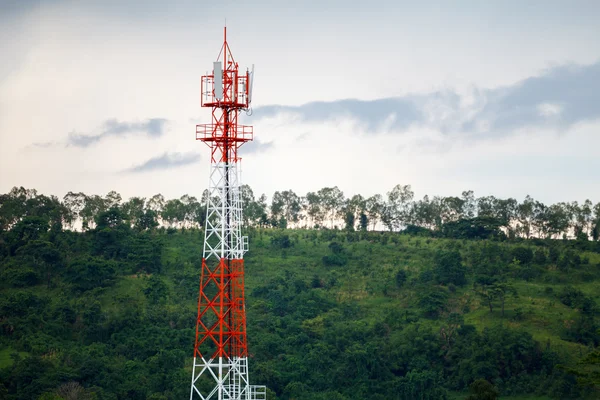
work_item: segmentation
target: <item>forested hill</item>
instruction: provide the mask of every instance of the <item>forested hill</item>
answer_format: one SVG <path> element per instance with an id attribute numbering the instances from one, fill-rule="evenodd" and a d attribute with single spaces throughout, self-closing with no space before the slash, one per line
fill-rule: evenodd
<path id="1" fill-rule="evenodd" d="M 599 310 L 600 244 L 597 239 L 599 205 L 573 203 L 540 207 L 532 200 L 503 207 L 507 200 L 491 199 L 491 210 L 467 192 L 452 209 L 452 200 L 422 200 L 431 206 L 427 224 L 416 218 L 419 201 L 413 201 L 408 187 L 397 187 L 379 202 L 379 212 L 371 215 L 364 200 L 354 209 L 349 198 L 333 208 L 324 191 L 315 192 L 319 206 L 310 210 L 309 194 L 297 204 L 280 192 L 269 208 L 261 199 L 252 202 L 245 187 L 250 248 L 246 258 L 246 291 L 251 382 L 268 386 L 270 399 L 494 399 L 499 392 L 504 399 L 597 399 L 600 392 Z M 124 201 L 114 192 L 106 197 L 72 194 L 61 200 L 17 187 L 0 198 L 0 399 L 188 399 L 203 238 L 201 212 L 190 213 L 202 203 L 189 196 L 174 202 L 177 218 L 170 219 L 165 200 L 159 209 L 143 199 Z M 373 219 L 389 228 L 387 232 L 371 231 Z M 550 216 L 562 215 L 559 232 Z"/>

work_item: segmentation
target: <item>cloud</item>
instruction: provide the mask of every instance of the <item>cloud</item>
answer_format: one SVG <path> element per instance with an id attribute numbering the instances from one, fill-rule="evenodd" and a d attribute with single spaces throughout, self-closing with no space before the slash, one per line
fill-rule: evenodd
<path id="1" fill-rule="evenodd" d="M 550 117 L 561 114 L 563 108 L 560 104 L 544 103 L 543 103 L 538 105 L 537 109 L 539 114 L 544 117 Z"/>
<path id="2" fill-rule="evenodd" d="M 488 137 L 509 134 L 521 128 L 534 127 L 553 127 L 565 130 L 573 124 L 600 118 L 600 62 L 585 66 L 569 65 L 556 67 L 546 70 L 539 76 L 526 79 L 509 86 L 492 89 L 473 88 L 470 93 L 463 94 L 450 90 L 434 92 L 422 95 L 410 95 L 372 100 L 343 100 L 327 102 L 313 102 L 298 106 L 271 105 L 255 108 L 254 115 L 259 118 L 267 118 L 282 114 L 290 114 L 303 122 L 324 122 L 347 118 L 355 121 L 368 133 L 387 131 L 404 132 L 413 124 L 435 129 L 445 134 L 458 133 L 473 134 L 478 137 Z"/>
<path id="3" fill-rule="evenodd" d="M 540 76 L 528 78 L 512 86 L 485 91 L 486 104 L 473 121 L 486 120 L 490 122 L 489 129 L 500 132 L 506 132 L 516 129 L 531 126 L 543 126 L 548 124 L 548 117 L 552 115 L 551 123 L 562 130 L 576 123 L 595 119 L 600 117 L 600 62 L 586 66 L 578 66 L 570 65 L 557 67 L 548 70 Z"/>
<path id="4" fill-rule="evenodd" d="M 156 138 L 161 136 L 165 133 L 165 129 L 168 121 L 162 118 L 152 118 L 142 122 L 121 122 L 115 119 L 106 120 L 100 129 L 100 133 L 90 135 L 75 133 L 70 133 L 66 144 L 78 147 L 87 147 L 98 142 L 106 137 L 115 136 L 126 136 L 130 134 L 141 134 L 152 138 Z"/>
<path id="5" fill-rule="evenodd" d="M 245 144 L 241 147 L 239 151 L 243 154 L 251 154 L 264 152 L 273 147 L 273 141 L 263 142 L 255 138 L 254 140 Z"/>
<path id="6" fill-rule="evenodd" d="M 350 99 L 328 102 L 313 102 L 298 106 L 281 106 L 275 105 L 259 107 L 254 110 L 254 115 L 259 118 L 271 117 L 281 113 L 291 113 L 299 116 L 303 122 L 319 122 L 341 117 L 350 117 L 358 120 L 370 131 L 377 129 L 381 123 L 391 115 L 395 114 L 394 127 L 407 127 L 411 123 L 422 118 L 422 114 L 411 96 L 405 97 L 387 98 L 367 101 L 363 100 Z"/>
<path id="7" fill-rule="evenodd" d="M 49 141 L 47 142 L 42 142 L 34 143 L 26 147 L 29 148 L 48 148 L 57 145 L 57 142 Z"/>
<path id="8" fill-rule="evenodd" d="M 29 12 L 41 6 L 43 2 L 42 0 L 7 0 L 3 2 L 2 9 L 3 13 L 0 15 L 9 16 L 19 15 L 24 13 Z M 46 0 L 46 3 L 58 3 L 60 0 Z"/>
<path id="9" fill-rule="evenodd" d="M 139 173 L 151 171 L 171 169 L 199 162 L 201 158 L 200 154 L 196 153 L 182 153 L 177 152 L 173 153 L 165 153 L 159 156 L 151 158 L 141 164 L 132 167 L 124 171 L 130 173 Z"/>

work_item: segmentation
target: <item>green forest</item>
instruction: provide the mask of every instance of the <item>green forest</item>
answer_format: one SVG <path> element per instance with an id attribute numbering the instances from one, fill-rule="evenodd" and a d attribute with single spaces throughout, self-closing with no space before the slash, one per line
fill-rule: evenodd
<path id="1" fill-rule="evenodd" d="M 589 201 L 547 205 L 528 196 L 522 200 L 475 196 L 471 190 L 454 197 L 427 196 L 417 200 L 409 185 L 397 185 L 384 195 L 346 197 L 338 187 L 329 187 L 301 196 L 290 190 L 275 192 L 269 203 L 265 194 L 256 198 L 250 186 L 242 186 L 245 229 L 251 247 L 245 258 L 246 307 L 251 383 L 268 386 L 268 399 L 322 400 L 367 399 L 597 399 L 600 395 L 600 204 Z M 149 198 L 135 197 L 126 200 L 114 191 L 103 196 L 69 192 L 61 199 L 17 186 L 0 198 L 0 399 L 184 399 L 189 397 L 207 194 L 168 199 L 159 194 Z"/>

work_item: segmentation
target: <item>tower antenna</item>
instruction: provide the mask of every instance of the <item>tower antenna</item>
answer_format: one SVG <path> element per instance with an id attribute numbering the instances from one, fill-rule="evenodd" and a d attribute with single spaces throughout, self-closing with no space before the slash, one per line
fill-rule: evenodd
<path id="1" fill-rule="evenodd" d="M 201 77 L 201 106 L 212 108 L 212 123 L 196 125 L 196 139 L 205 142 L 211 150 L 211 163 L 209 185 L 206 207 L 205 235 L 201 271 L 190 399 L 215 400 L 266 400 L 266 386 L 249 385 L 244 286 L 244 255 L 248 249 L 248 236 L 242 236 L 242 197 L 240 192 L 239 147 L 253 139 L 253 127 L 237 124 L 240 110 L 249 110 L 250 72 L 239 74 L 238 66 L 227 43 L 227 29 L 225 25 L 223 43 L 217 59 L 213 64 L 213 74 Z"/>

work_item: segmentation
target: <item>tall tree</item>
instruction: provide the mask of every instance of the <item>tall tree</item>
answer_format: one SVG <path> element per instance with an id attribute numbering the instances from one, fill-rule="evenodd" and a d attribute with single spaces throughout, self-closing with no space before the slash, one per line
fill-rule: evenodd
<path id="1" fill-rule="evenodd" d="M 321 226 L 325 217 L 325 211 L 322 203 L 322 199 L 318 193 L 312 192 L 308 192 L 305 198 L 304 207 L 305 211 L 309 218 L 311 227 L 317 226 Z"/>
<path id="2" fill-rule="evenodd" d="M 122 199 L 121 195 L 115 191 L 113 190 L 108 192 L 104 200 L 105 207 L 106 209 L 118 207 L 120 206 Z"/>
<path id="3" fill-rule="evenodd" d="M 472 190 L 464 191 L 463 190 L 461 199 L 463 203 L 462 214 L 463 218 L 474 218 L 477 214 L 477 201 Z"/>
<path id="4" fill-rule="evenodd" d="M 256 224 L 260 217 L 260 213 L 259 208 L 254 195 L 253 191 L 249 185 L 243 184 L 240 188 L 240 194 L 242 202 L 243 221 L 245 226 Z"/>
<path id="5" fill-rule="evenodd" d="M 465 204 L 465 200 L 458 197 L 451 196 L 442 198 L 441 205 L 441 215 L 442 223 L 456 221 L 464 217 L 464 213 L 463 208 Z"/>
<path id="6" fill-rule="evenodd" d="M 518 231 L 522 237 L 529 239 L 531 235 L 531 230 L 534 213 L 535 200 L 528 195 L 527 195 L 523 202 L 518 205 L 516 211 L 517 219 L 519 223 Z"/>
<path id="7" fill-rule="evenodd" d="M 282 209 L 281 216 L 289 223 L 298 223 L 301 216 L 300 214 L 302 207 L 301 199 L 296 193 L 291 190 L 285 190 L 280 193 L 276 191 L 276 194 L 279 193 L 279 200 L 282 205 Z M 275 201 L 275 194 L 274 199 Z"/>
<path id="8" fill-rule="evenodd" d="M 134 227 L 139 230 L 146 230 L 154 228 L 158 226 L 158 216 L 155 211 L 150 209 L 146 209 L 137 219 Z"/>
<path id="9" fill-rule="evenodd" d="M 411 219 L 414 224 L 420 226 L 430 229 L 434 229 L 437 225 L 436 221 L 440 219 L 439 214 L 439 207 L 437 207 L 437 203 L 433 201 L 430 201 L 429 197 L 425 195 L 422 200 L 419 200 L 413 203 L 411 213 L 412 216 Z"/>
<path id="10" fill-rule="evenodd" d="M 411 203 L 414 197 L 414 193 L 411 189 L 411 185 L 403 185 L 397 184 L 391 191 L 387 193 L 387 203 L 384 212 L 386 223 L 391 230 L 397 230 L 404 226 L 408 225 L 411 221 L 410 220 Z"/>
<path id="11" fill-rule="evenodd" d="M 136 226 L 139 218 L 144 214 L 145 206 L 145 198 L 139 197 L 132 197 L 122 204 L 122 211 L 126 220 L 129 221 L 130 226 Z"/>
<path id="12" fill-rule="evenodd" d="M 183 227 L 190 227 L 196 224 L 198 217 L 197 213 L 199 212 L 199 203 L 196 197 L 185 194 L 180 199 L 182 210 L 181 209 L 182 217 L 182 221 Z"/>
<path id="13" fill-rule="evenodd" d="M 361 215 L 366 215 L 366 201 L 361 194 L 357 194 L 348 199 L 344 203 L 342 213 L 343 213 L 347 231 L 348 230 L 354 230 L 357 221 L 360 221 Z"/>
<path id="14" fill-rule="evenodd" d="M 564 203 L 558 203 L 552 205 L 546 209 L 544 229 L 545 236 L 552 237 L 558 237 L 562 234 L 568 231 L 572 218 L 568 205 Z"/>
<path id="15" fill-rule="evenodd" d="M 86 196 L 84 206 L 81 212 L 82 222 L 82 226 L 84 230 L 93 229 L 95 226 L 95 217 L 100 213 L 106 210 L 106 205 L 105 200 L 101 197 L 97 195 L 93 195 L 89 196 Z"/>
<path id="16" fill-rule="evenodd" d="M 69 191 L 63 198 L 63 203 L 68 209 L 71 216 L 71 221 L 70 228 L 72 229 L 76 221 L 82 218 L 82 211 L 85 206 L 86 199 L 86 195 L 81 192 L 76 193 Z"/>
<path id="17" fill-rule="evenodd" d="M 153 196 L 147 201 L 146 206 L 149 209 L 155 212 L 159 217 L 160 218 L 165 205 L 165 199 L 163 195 L 159 193 Z"/>
<path id="18" fill-rule="evenodd" d="M 367 199 L 365 204 L 366 208 L 366 212 L 369 220 L 371 223 L 371 230 L 374 230 L 378 222 L 381 218 L 383 210 L 383 206 L 384 202 L 383 197 L 379 194 L 375 194 Z"/>
<path id="19" fill-rule="evenodd" d="M 336 186 L 332 187 L 327 187 L 323 188 L 318 191 L 318 195 L 321 199 L 325 216 L 330 220 L 331 224 L 331 228 L 333 228 L 336 218 L 340 217 L 341 211 L 344 201 L 344 195 L 342 191 Z"/>
<path id="20" fill-rule="evenodd" d="M 48 288 L 51 286 L 51 282 L 55 272 L 59 269 L 59 265 L 61 262 L 61 255 L 60 253 L 51 242 L 40 240 L 31 240 L 17 250 L 17 255 L 23 256 L 38 272 L 44 279 Z"/>
<path id="21" fill-rule="evenodd" d="M 180 199 L 171 199 L 166 202 L 160 217 L 171 227 L 180 226 L 184 223 L 186 214 L 185 206 Z"/>
<path id="22" fill-rule="evenodd" d="M 600 202 L 598 202 L 594 207 L 593 209 L 594 215 L 592 223 L 592 237 L 594 241 L 596 241 L 600 240 Z"/>

